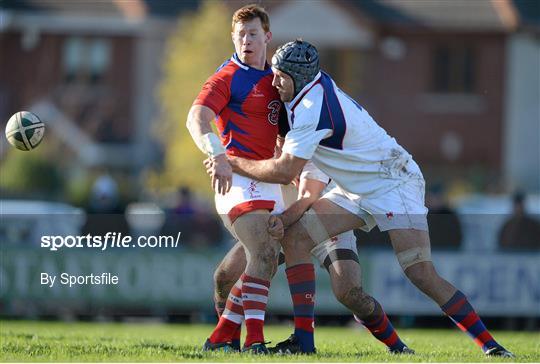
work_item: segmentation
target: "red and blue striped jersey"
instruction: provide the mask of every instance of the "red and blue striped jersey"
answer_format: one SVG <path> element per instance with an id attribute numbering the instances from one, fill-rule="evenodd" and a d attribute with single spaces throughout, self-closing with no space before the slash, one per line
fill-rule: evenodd
<path id="1" fill-rule="evenodd" d="M 216 113 L 216 122 L 221 142 L 226 149 L 227 154 L 255 160 L 268 159 L 273 157 L 277 138 L 280 115 L 284 109 L 277 90 L 272 86 L 273 72 L 267 63 L 265 70 L 258 70 L 246 65 L 239 60 L 235 53 L 232 58 L 223 63 L 217 71 L 205 83 L 193 105 L 203 105 L 208 107 Z"/>

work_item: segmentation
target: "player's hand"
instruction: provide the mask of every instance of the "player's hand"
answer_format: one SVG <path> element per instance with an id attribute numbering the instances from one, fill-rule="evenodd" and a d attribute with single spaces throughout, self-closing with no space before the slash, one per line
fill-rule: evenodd
<path id="1" fill-rule="evenodd" d="M 212 170 L 214 163 L 212 158 L 210 157 L 203 161 L 203 163 L 205 167 L 207 173 L 210 177 L 212 174 Z"/>
<path id="2" fill-rule="evenodd" d="M 282 221 L 279 217 L 275 215 L 271 215 L 268 221 L 268 232 L 270 236 L 277 240 L 282 240 L 284 235 L 284 226 Z"/>
<path id="3" fill-rule="evenodd" d="M 211 165 L 209 170 L 207 166 L 207 171 L 210 174 L 212 187 L 216 193 L 224 195 L 229 191 L 232 185 L 232 169 L 229 163 L 225 154 L 222 154 L 215 157 L 211 158 Z"/>

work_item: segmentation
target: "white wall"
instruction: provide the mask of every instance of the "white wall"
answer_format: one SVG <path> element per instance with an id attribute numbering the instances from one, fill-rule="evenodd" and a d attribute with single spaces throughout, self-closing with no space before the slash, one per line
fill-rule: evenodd
<path id="1" fill-rule="evenodd" d="M 531 192 L 540 192 L 540 35 L 535 36 L 530 34 L 517 34 L 508 38 L 506 60 L 507 60 L 506 99 L 503 154 L 504 172 L 509 189 L 521 188 Z"/>

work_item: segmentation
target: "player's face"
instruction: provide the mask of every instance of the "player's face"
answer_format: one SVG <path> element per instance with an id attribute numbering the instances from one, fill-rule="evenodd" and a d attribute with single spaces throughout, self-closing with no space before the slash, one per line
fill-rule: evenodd
<path id="1" fill-rule="evenodd" d="M 264 69 L 266 61 L 266 48 L 271 39 L 271 32 L 265 32 L 258 17 L 246 22 L 236 22 L 232 34 L 232 38 L 237 55 L 242 62 L 252 67 L 260 69 Z"/>
<path id="2" fill-rule="evenodd" d="M 272 69 L 274 74 L 272 85 L 279 91 L 280 97 L 283 102 L 288 102 L 292 100 L 294 95 L 294 83 L 291 77 L 285 73 L 273 67 Z"/>

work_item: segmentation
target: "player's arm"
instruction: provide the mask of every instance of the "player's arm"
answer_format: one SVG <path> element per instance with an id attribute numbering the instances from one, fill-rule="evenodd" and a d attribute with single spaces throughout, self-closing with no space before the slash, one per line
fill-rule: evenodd
<path id="1" fill-rule="evenodd" d="M 284 228 L 286 229 L 300 219 L 304 213 L 308 210 L 313 203 L 318 200 L 322 192 L 327 184 L 314 179 L 301 178 L 299 185 L 299 199 L 296 201 L 279 216 L 282 221 Z"/>
<path id="2" fill-rule="evenodd" d="M 258 180 L 262 182 L 272 183 L 289 184 L 302 170 L 308 160 L 300 158 L 288 153 L 282 153 L 280 157 L 276 159 L 261 160 L 257 161 L 253 160 L 249 160 L 242 158 L 229 156 L 229 162 L 232 166 L 233 172 Z"/>
<path id="3" fill-rule="evenodd" d="M 210 108 L 206 106 L 197 104 L 192 106 L 189 112 L 186 125 L 197 147 L 211 159 L 213 163 L 210 171 L 212 187 L 217 193 L 224 194 L 229 191 L 232 183 L 232 169 L 228 161 L 225 153 L 225 149 L 222 145 L 218 137 L 212 130 L 211 123 L 216 118 L 216 113 Z"/>
<path id="4" fill-rule="evenodd" d="M 234 172 L 263 182 L 272 183 L 289 184 L 301 171 L 305 165 L 312 157 L 320 141 L 332 134 L 332 130 L 328 129 L 317 129 L 323 97 L 323 92 L 322 87 L 312 89 L 319 93 L 313 95 L 313 103 L 311 108 L 306 108 L 302 105 L 296 109 L 295 122 L 291 129 L 286 134 L 281 156 L 276 159 L 271 159 L 259 161 L 249 160 L 241 158 L 229 158 Z"/>

